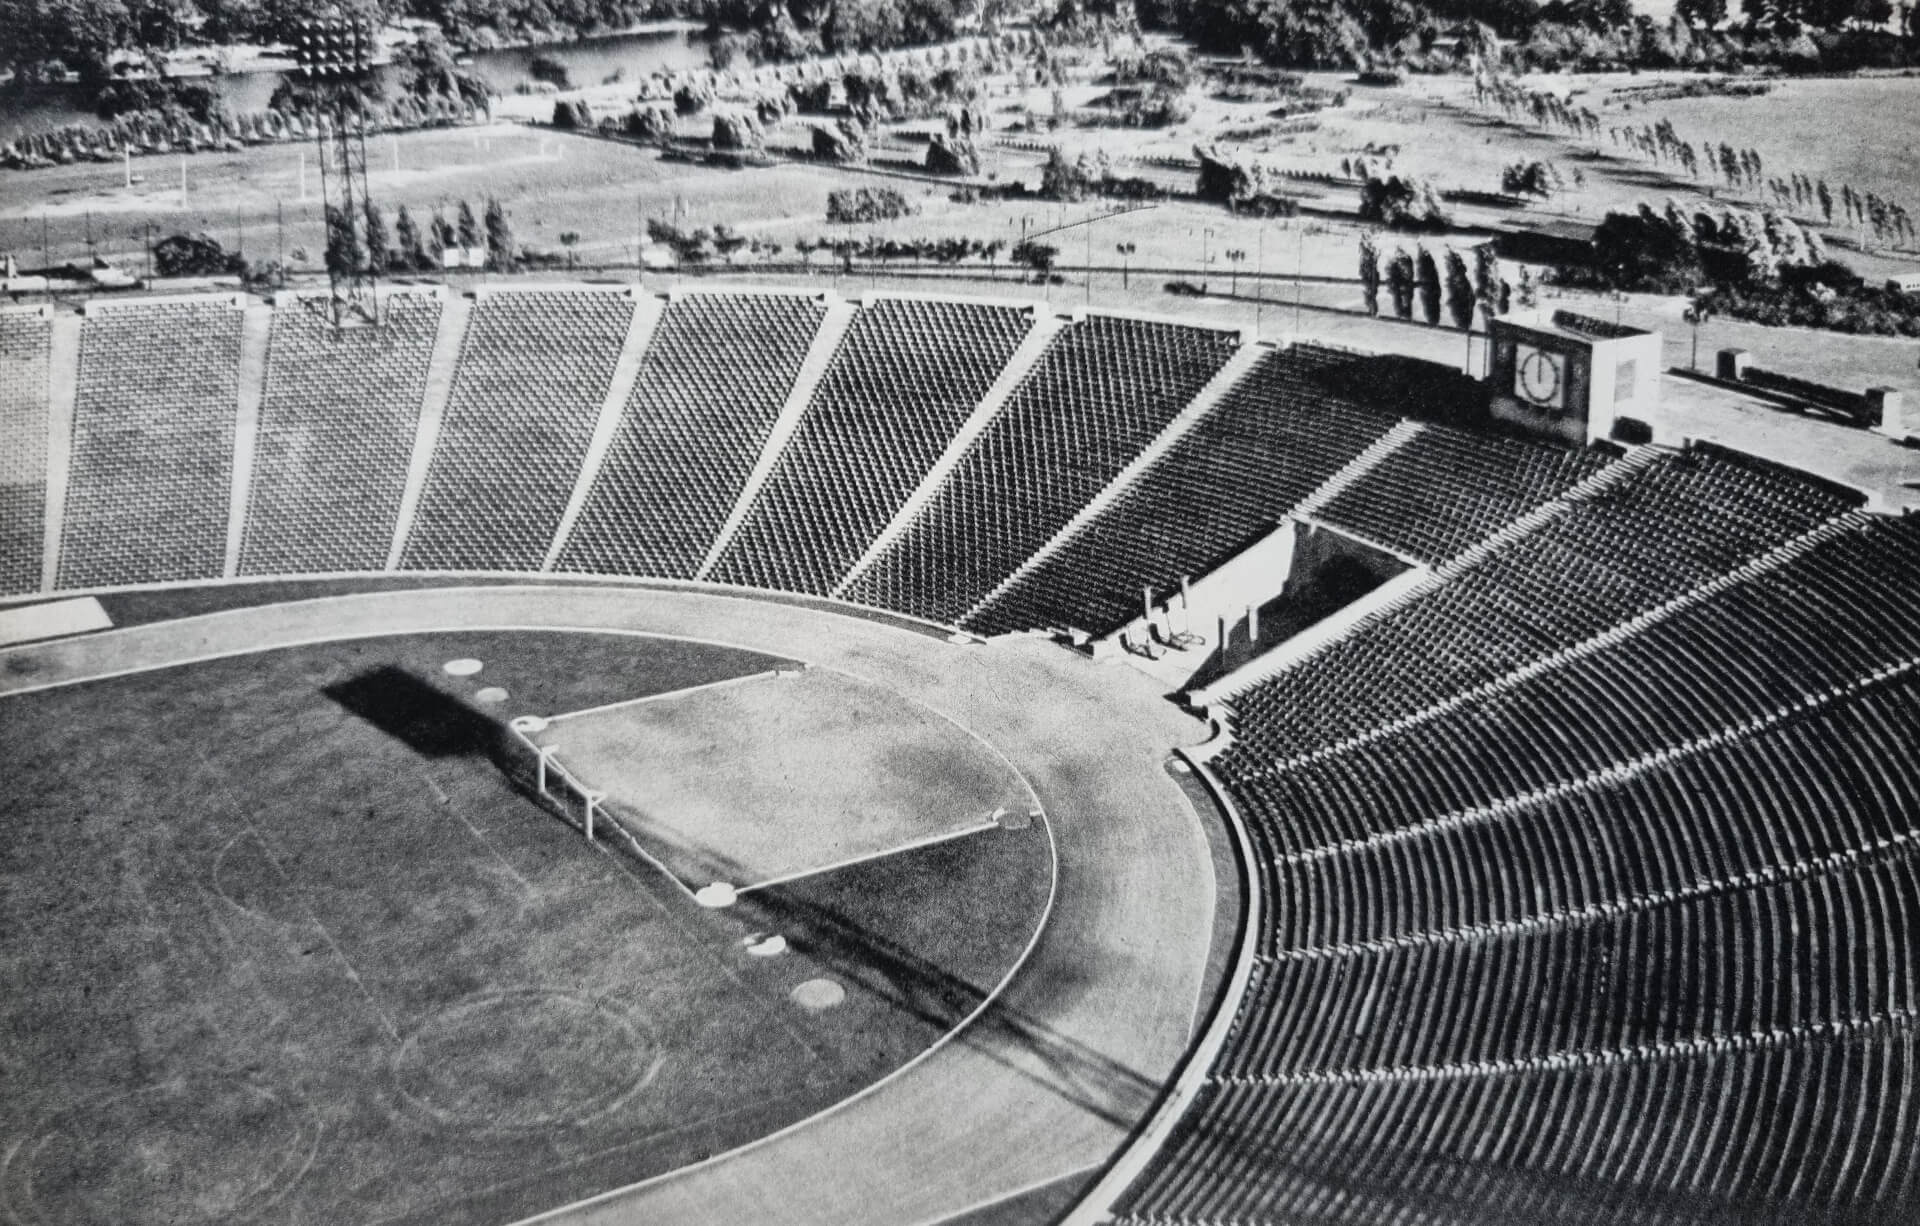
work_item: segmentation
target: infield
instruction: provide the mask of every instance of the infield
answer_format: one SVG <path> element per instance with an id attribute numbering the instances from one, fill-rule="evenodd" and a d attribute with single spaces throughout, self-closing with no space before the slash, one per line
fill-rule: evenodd
<path id="1" fill-rule="evenodd" d="M 610 808 L 689 890 L 720 881 L 746 890 L 945 839 L 997 830 L 995 815 L 1017 814 L 1022 823 L 1038 804 L 1020 776 L 984 742 L 948 719 L 885 688 L 822 669 L 785 669 L 557 716 L 535 738 L 590 787 L 605 792 Z"/>

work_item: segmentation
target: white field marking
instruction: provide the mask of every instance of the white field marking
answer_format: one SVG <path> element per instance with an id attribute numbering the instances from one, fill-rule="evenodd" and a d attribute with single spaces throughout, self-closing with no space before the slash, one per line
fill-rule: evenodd
<path id="1" fill-rule="evenodd" d="M 1048 843 L 1049 875 L 1047 895 L 1034 931 L 1004 976 L 983 996 L 974 1009 L 928 1046 L 892 1072 L 818 1112 L 733 1149 L 638 1182 L 548 1210 L 512 1226 L 551 1221 L 649 1186 L 690 1174 L 778 1140 L 832 1114 L 848 1109 L 935 1056 L 995 1005 L 1030 960 L 1048 926 L 1057 903 L 1060 878 L 1057 843 L 1050 820 L 1025 777 L 998 748 L 963 723 L 930 706 L 921 704 L 985 745 L 1026 788 Z M 308 636 L 282 642 L 213 651 L 5 690 L 0 693 L 22 693 L 285 648 L 395 636 L 395 630 L 386 629 Z M 415 627 L 398 634 L 432 634 L 475 630 L 599 634 L 689 642 L 753 651 L 762 649 L 717 639 L 619 627 L 539 624 L 510 622 Z M 422 594 L 437 596 L 463 589 L 444 587 L 370 593 L 345 593 L 288 603 L 307 606 L 368 602 L 368 596 L 390 599 Z M 173 627 L 259 616 L 269 605 L 222 611 L 178 620 Z M 538 592 L 564 596 L 567 585 L 519 584 L 467 590 L 481 592 Z M 142 626 L 102 632 L 95 640 L 150 629 Z M 897 625 L 874 623 L 876 629 L 915 634 Z M 623 861 L 603 844 L 596 843 L 618 865 Z M 833 670 L 853 679 L 876 684 L 855 673 Z M 199 586 L 189 581 L 161 586 Z M 828 612 L 832 609 L 811 610 L 803 605 L 801 611 Z M 723 963 L 720 970 L 732 977 Z"/>
<path id="2" fill-rule="evenodd" d="M 979 1212 L 993 1206 L 1002 1204 L 1055 1184 L 1100 1169 L 1101 1163 L 1095 1163 L 1036 1181 L 998 1196 L 980 1201 L 937 1218 L 924 1219 L 912 1226 L 938 1226 Z"/>
<path id="3" fill-rule="evenodd" d="M 430 774 L 422 774 L 425 781 L 439 803 L 443 805 L 449 804 L 449 797 Z"/>
<path id="4" fill-rule="evenodd" d="M 425 777 L 430 787 L 443 805 L 472 833 L 475 838 L 514 880 L 531 896 L 537 896 L 537 892 L 531 884 L 468 817 L 451 803 L 450 797 L 428 773 Z"/>
<path id="5" fill-rule="evenodd" d="M 220 772 L 197 744 L 194 752 L 204 770 L 211 776 L 213 788 L 222 795 L 226 806 L 240 819 L 282 879 L 290 883 L 294 880 L 274 851 L 274 846 L 253 821 L 252 815 L 233 793 L 225 775 Z M 359 992 L 391 1041 L 397 1045 L 401 1040 L 395 1024 L 378 1002 L 352 963 L 326 926 L 308 904 L 302 902 L 301 907 L 313 928 L 317 930 L 343 968 L 349 980 Z"/>
<path id="6" fill-rule="evenodd" d="M 684 696 L 698 692 L 740 685 L 780 677 L 784 670 L 770 669 L 754 673 L 699 684 L 552 715 L 545 717 L 549 725 L 562 720 L 598 714 L 631 706 Z"/>
<path id="7" fill-rule="evenodd" d="M 800 870 L 748 885 L 735 887 L 735 895 L 742 895 L 841 869 L 958 839 L 998 828 L 998 822 L 991 820 L 968 827 L 936 833 L 875 852 L 865 853 L 823 865 Z"/>

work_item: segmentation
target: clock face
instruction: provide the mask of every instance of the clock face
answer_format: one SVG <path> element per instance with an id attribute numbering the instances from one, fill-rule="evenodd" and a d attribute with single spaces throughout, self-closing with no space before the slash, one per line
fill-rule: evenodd
<path id="1" fill-rule="evenodd" d="M 1558 409 L 1564 408 L 1565 384 L 1565 359 L 1562 355 L 1552 354 L 1527 346 L 1519 346 L 1516 351 L 1515 372 L 1515 393 L 1521 398 L 1535 405 Z"/>

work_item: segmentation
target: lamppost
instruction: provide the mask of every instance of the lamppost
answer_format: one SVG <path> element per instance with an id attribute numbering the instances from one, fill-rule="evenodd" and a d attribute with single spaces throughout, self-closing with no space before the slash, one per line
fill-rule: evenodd
<path id="1" fill-rule="evenodd" d="M 1131 242 L 1116 244 L 1116 251 L 1121 255 L 1123 262 L 1123 291 L 1130 287 L 1129 275 L 1129 259 L 1137 250 L 1137 245 Z"/>
<path id="2" fill-rule="evenodd" d="M 1210 241 L 1214 231 L 1210 228 L 1203 228 L 1202 293 L 1209 292 L 1209 277 L 1212 260 L 1210 252 Z"/>
<path id="3" fill-rule="evenodd" d="M 1242 249 L 1231 249 L 1226 252 L 1226 256 L 1231 265 L 1230 280 L 1230 296 L 1237 296 L 1237 279 L 1238 267 L 1245 259 L 1247 253 Z"/>

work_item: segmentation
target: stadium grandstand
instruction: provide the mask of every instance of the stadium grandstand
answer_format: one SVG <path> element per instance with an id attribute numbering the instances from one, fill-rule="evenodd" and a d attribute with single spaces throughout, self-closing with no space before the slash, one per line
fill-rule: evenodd
<path id="1" fill-rule="evenodd" d="M 1920 1216 L 1920 521 L 1864 490 L 1723 444 L 1615 433 L 1576 446 L 1462 411 L 1458 372 L 1435 369 L 1436 403 L 1370 392 L 1371 355 L 1185 322 L 982 300 L 546 285 L 472 293 L 388 289 L 381 329 L 338 329 L 290 297 L 265 308 L 229 294 L 0 311 L 0 542 L 0 615 L 57 599 L 237 587 L 247 580 L 557 584 L 759 597 L 917 628 L 983 653 L 1032 651 L 1151 674 L 1204 742 L 1176 755 L 1224 852 L 1216 980 L 1178 1060 L 1111 1120 L 1103 1158 L 1048 1215 L 1086 1223 L 1897 1223 Z M 594 1221 L 623 1221 L 614 1179 Z M 1131 951 L 1155 933 L 1109 934 Z"/>

